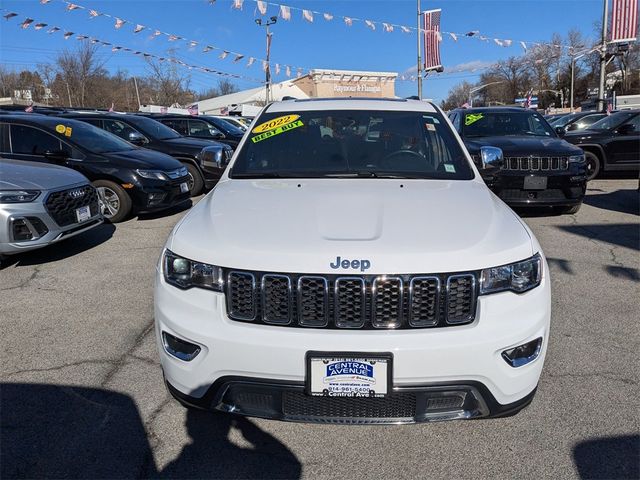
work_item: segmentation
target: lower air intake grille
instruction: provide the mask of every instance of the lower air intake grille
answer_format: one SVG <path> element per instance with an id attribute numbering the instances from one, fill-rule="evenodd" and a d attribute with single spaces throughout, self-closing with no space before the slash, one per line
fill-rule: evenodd
<path id="1" fill-rule="evenodd" d="M 338 397 L 308 396 L 300 392 L 286 391 L 283 395 L 283 411 L 286 416 L 293 417 L 321 417 L 329 419 L 352 418 L 413 418 L 416 413 L 416 396 L 412 393 L 392 393 L 383 398 L 355 397 Z"/>

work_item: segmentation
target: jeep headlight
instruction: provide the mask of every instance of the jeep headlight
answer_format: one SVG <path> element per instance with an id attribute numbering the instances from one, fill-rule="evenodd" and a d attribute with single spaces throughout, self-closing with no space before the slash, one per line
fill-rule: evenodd
<path id="1" fill-rule="evenodd" d="M 569 163 L 572 164 L 583 164 L 586 162 L 585 155 L 583 154 L 581 155 L 577 155 L 569 156 Z"/>
<path id="2" fill-rule="evenodd" d="M 221 268 L 216 266 L 200 262 L 193 261 L 179 256 L 169 250 L 165 250 L 163 261 L 163 273 L 166 282 L 181 289 L 188 289 L 194 287 L 202 288 L 221 292 L 223 289 L 223 273 Z"/>
<path id="3" fill-rule="evenodd" d="M 540 255 L 536 255 L 526 260 L 502 266 L 490 268 L 482 270 L 480 280 L 480 294 L 486 294 L 507 291 L 512 291 L 518 293 L 524 292 L 536 287 L 540 284 L 542 276 L 542 263 Z"/>

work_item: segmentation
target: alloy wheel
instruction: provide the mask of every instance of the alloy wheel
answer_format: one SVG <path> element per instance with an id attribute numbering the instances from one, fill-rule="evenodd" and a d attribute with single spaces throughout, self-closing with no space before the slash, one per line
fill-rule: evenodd
<path id="1" fill-rule="evenodd" d="M 107 187 L 98 187 L 97 190 L 98 190 L 99 204 L 102 213 L 107 219 L 111 218 L 117 214 L 120 208 L 120 201 L 115 191 Z"/>

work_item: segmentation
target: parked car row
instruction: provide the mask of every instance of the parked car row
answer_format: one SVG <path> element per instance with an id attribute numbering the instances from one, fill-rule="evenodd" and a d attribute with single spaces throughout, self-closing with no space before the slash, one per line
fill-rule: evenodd
<path id="1" fill-rule="evenodd" d="M 213 188 L 233 154 L 233 149 L 242 137 L 230 125 L 222 144 L 213 138 L 184 137 L 163 123 L 141 115 L 90 111 L 63 111 L 51 109 L 38 113 L 0 111 L 0 256 L 37 248 L 75 235 L 98 225 L 105 220 L 116 223 L 134 215 L 167 209 L 188 201 L 190 197 L 200 194 L 204 188 Z"/>

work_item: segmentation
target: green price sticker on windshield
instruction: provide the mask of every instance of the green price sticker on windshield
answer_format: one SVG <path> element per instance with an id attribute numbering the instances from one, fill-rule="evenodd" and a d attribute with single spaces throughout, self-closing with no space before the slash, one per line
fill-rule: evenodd
<path id="1" fill-rule="evenodd" d="M 477 114 L 467 114 L 465 117 L 465 125 L 468 126 L 474 123 L 483 118 L 483 114 L 479 113 Z"/>
<path id="2" fill-rule="evenodd" d="M 257 143 L 261 141 L 291 130 L 300 127 L 304 125 L 301 120 L 295 120 L 295 121 L 282 125 L 270 130 L 264 132 L 251 138 L 252 143 Z"/>

